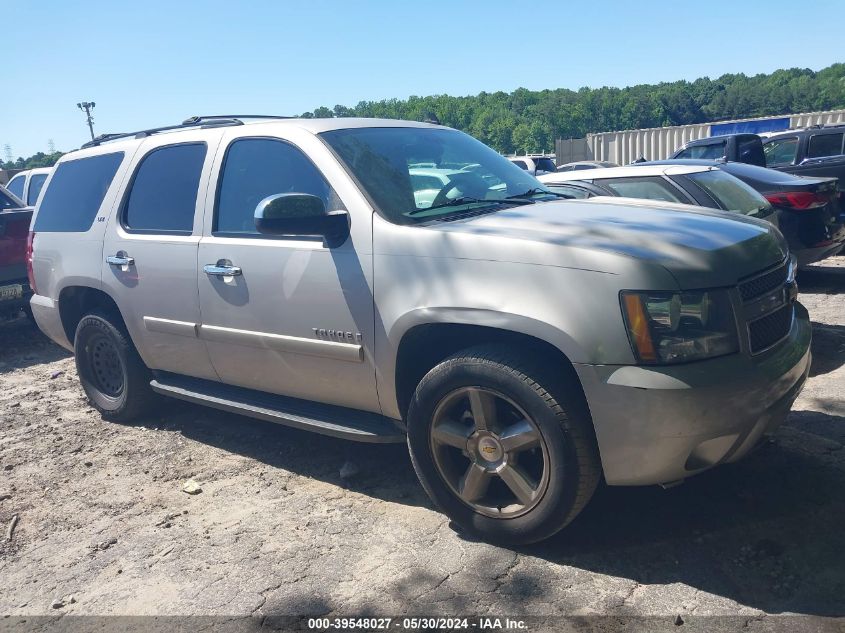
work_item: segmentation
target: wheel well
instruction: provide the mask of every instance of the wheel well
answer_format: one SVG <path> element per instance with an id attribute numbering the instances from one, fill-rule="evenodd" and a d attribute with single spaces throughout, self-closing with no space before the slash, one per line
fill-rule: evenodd
<path id="1" fill-rule="evenodd" d="M 96 309 L 105 310 L 114 314 L 123 321 L 119 308 L 111 297 L 103 291 L 89 287 L 77 286 L 63 288 L 59 296 L 59 308 L 62 325 L 69 342 L 73 345 L 77 325 L 84 315 Z"/>
<path id="2" fill-rule="evenodd" d="M 581 390 L 580 382 L 570 361 L 563 352 L 548 342 L 529 335 L 491 327 L 461 324 L 428 324 L 415 327 L 405 334 L 399 346 L 396 365 L 396 392 L 399 409 L 404 420 L 412 397 L 417 386 L 426 373 L 444 359 L 459 351 L 479 344 L 498 343 L 514 346 L 520 350 L 540 357 L 552 367 L 559 367 L 563 379 Z"/>

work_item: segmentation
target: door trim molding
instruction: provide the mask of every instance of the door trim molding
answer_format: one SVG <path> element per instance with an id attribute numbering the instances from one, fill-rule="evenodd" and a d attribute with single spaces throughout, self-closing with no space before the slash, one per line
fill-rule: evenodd
<path id="1" fill-rule="evenodd" d="M 202 324 L 198 329 L 198 336 L 203 340 L 272 350 L 281 352 L 307 355 L 349 362 L 364 362 L 362 345 L 296 337 L 283 335 Z"/>
<path id="2" fill-rule="evenodd" d="M 198 337 L 198 324 L 196 323 L 146 316 L 144 315 L 143 320 L 146 331 L 152 332 L 194 338 Z"/>

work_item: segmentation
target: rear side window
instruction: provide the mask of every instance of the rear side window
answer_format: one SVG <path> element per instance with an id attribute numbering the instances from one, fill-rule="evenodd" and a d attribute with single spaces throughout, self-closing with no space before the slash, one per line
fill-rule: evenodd
<path id="1" fill-rule="evenodd" d="M 37 232 L 81 232 L 89 229 L 100 207 L 108 189 L 124 156 L 123 151 L 67 161 L 60 163 L 41 202 L 33 230 Z"/>
<path id="2" fill-rule="evenodd" d="M 527 171 L 528 170 L 528 166 L 526 162 L 521 160 L 515 160 L 511 162 L 515 163 L 514 164 L 522 169 Z"/>
<path id="3" fill-rule="evenodd" d="M 27 205 L 34 206 L 36 203 L 39 195 L 47 178 L 48 174 L 37 174 L 30 177 L 29 189 L 27 195 Z"/>
<path id="4" fill-rule="evenodd" d="M 836 134 L 821 134 L 810 136 L 807 157 L 810 158 L 837 156 L 843 154 L 843 133 Z"/>
<path id="5" fill-rule="evenodd" d="M 725 210 L 736 211 L 746 214 L 756 214 L 767 209 L 770 205 L 761 194 L 744 182 L 720 170 L 712 170 L 708 171 L 688 174 L 682 176 L 701 188 Z"/>
<path id="6" fill-rule="evenodd" d="M 304 193 L 314 195 L 322 199 L 328 211 L 342 208 L 342 204 L 317 168 L 299 149 L 283 141 L 263 138 L 249 138 L 235 141 L 230 145 L 225 158 L 219 189 L 214 233 L 260 235 L 255 227 L 254 216 L 257 205 L 265 198 L 276 194 L 293 193 Z"/>
<path id="7" fill-rule="evenodd" d="M 7 189 L 17 197 L 22 199 L 25 180 L 25 176 L 20 175 L 13 178 L 7 185 Z"/>
<path id="8" fill-rule="evenodd" d="M 136 172 L 124 206 L 123 225 L 129 231 L 148 233 L 191 234 L 193 227 L 199 184 L 207 149 L 205 143 L 195 143 L 161 147 L 152 151 L 144 157 Z"/>
<path id="9" fill-rule="evenodd" d="M 595 183 L 611 190 L 619 196 L 626 197 L 659 200 L 671 202 L 687 202 L 679 197 L 673 186 L 669 184 L 661 177 L 634 177 L 630 178 L 606 179 L 595 179 Z"/>
<path id="10" fill-rule="evenodd" d="M 553 192 L 562 194 L 574 199 L 583 199 L 592 197 L 592 194 L 588 191 L 579 187 L 561 184 L 547 184 L 546 188 Z"/>

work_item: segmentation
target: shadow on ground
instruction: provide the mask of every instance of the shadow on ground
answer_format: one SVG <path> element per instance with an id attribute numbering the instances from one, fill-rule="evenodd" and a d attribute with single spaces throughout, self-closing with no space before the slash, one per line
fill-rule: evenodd
<path id="1" fill-rule="evenodd" d="M 630 579 L 642 584 L 682 584 L 768 612 L 845 616 L 845 547 L 842 540 L 845 521 L 845 471 L 841 454 L 845 417 L 814 412 L 793 412 L 789 420 L 790 442 L 774 439 L 737 465 L 727 465 L 691 479 L 677 489 L 602 487 L 580 517 L 557 536 L 544 543 L 516 550 L 523 556 L 602 574 Z M 266 465 L 341 486 L 388 502 L 431 507 L 414 476 L 405 446 L 355 444 L 168 400 L 157 417 L 144 419 L 143 425 L 180 432 L 185 437 L 257 460 Z M 0 326 L 0 372 L 68 357 L 67 352 L 53 345 L 25 321 Z M 515 608 L 523 597 L 549 592 L 541 565 L 524 565 L 509 573 L 508 582 Z M 841 354 L 824 354 L 844 338 L 841 326 L 815 325 L 818 349 L 814 373 L 826 373 L 842 364 Z M 803 450 L 794 442 L 794 433 L 827 440 L 816 453 Z M 340 477 L 340 467 L 348 460 L 354 463 L 359 473 L 346 481 Z"/>
<path id="2" fill-rule="evenodd" d="M 780 445 L 776 437 L 738 464 L 722 466 L 672 489 L 601 487 L 588 507 L 569 527 L 548 542 L 517 550 L 520 554 L 603 574 L 631 579 L 642 584 L 681 583 L 771 613 L 792 613 L 845 616 L 845 547 L 841 544 L 845 517 L 845 471 L 828 460 Z M 179 403 L 159 426 L 188 437 L 286 470 L 348 488 L 367 495 L 395 503 L 430 506 L 416 480 L 404 445 L 373 445 L 355 444 Z M 794 412 L 788 426 L 833 440 L 845 437 L 845 418 L 829 415 L 813 423 L 805 412 Z M 545 590 L 541 566 L 526 566 L 509 579 L 517 584 L 516 591 L 536 597 Z M 341 479 L 338 468 L 350 459 L 361 471 L 347 482 Z"/>
<path id="3" fill-rule="evenodd" d="M 840 294 L 845 292 L 845 267 L 839 266 L 833 266 L 816 265 L 800 269 L 797 276 L 797 281 L 800 293 Z"/>
<path id="4" fill-rule="evenodd" d="M 812 376 L 829 373 L 837 369 L 845 363 L 845 326 L 813 322 L 813 338 L 811 347 L 813 355 L 813 359 L 810 374 Z"/>
<path id="5" fill-rule="evenodd" d="M 629 578 L 643 584 L 681 583 L 771 613 L 791 612 L 820 615 L 845 615 L 845 550 L 842 546 L 842 527 L 845 522 L 845 473 L 811 457 L 778 446 L 776 442 L 764 446 L 741 463 L 719 467 L 671 490 L 652 488 L 603 488 L 584 512 L 569 528 L 552 540 L 525 552 L 555 562 L 610 575 Z M 834 423 L 845 425 L 841 417 Z"/>
<path id="6" fill-rule="evenodd" d="M 52 342 L 30 321 L 25 316 L 9 321 L 0 321 L 0 374 L 17 369 L 21 369 L 40 364 L 52 362 L 69 357 L 70 353 Z"/>

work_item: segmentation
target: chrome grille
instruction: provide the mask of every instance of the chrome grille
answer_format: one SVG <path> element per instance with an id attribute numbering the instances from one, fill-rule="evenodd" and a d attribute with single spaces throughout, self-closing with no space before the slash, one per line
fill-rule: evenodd
<path id="1" fill-rule="evenodd" d="M 744 302 L 762 295 L 774 289 L 783 284 L 787 281 L 788 271 L 788 262 L 769 272 L 739 284 L 739 291 Z"/>
<path id="2" fill-rule="evenodd" d="M 790 331 L 794 309 L 792 304 L 788 304 L 765 316 L 752 322 L 748 325 L 750 349 L 752 354 L 759 353 L 769 348 L 788 335 Z"/>

